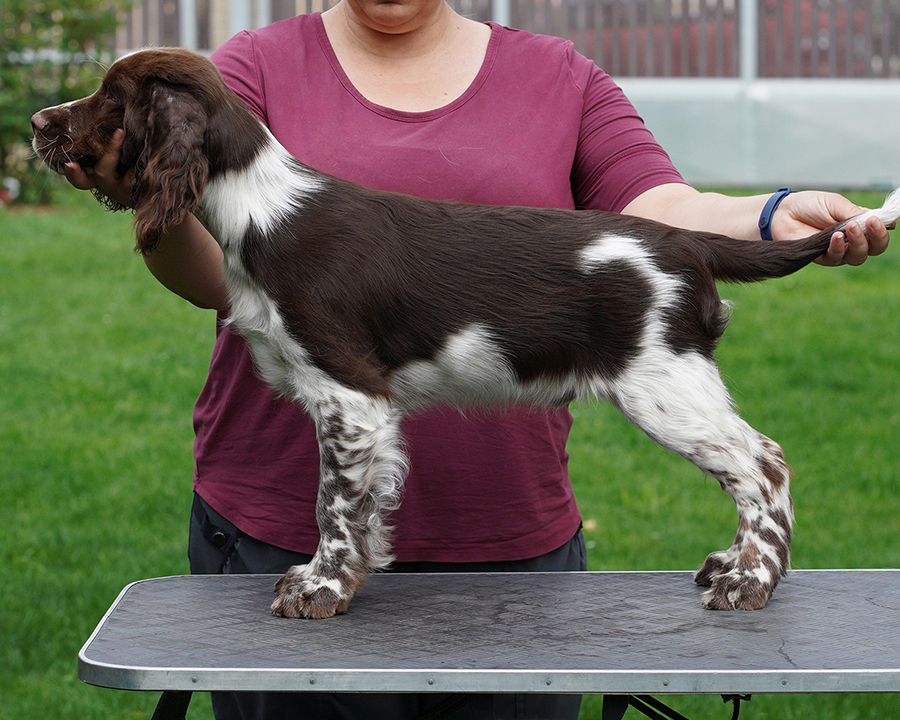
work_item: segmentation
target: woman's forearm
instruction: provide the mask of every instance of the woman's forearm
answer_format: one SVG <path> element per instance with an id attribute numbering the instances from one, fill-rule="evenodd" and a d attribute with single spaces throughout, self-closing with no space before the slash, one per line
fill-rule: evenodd
<path id="1" fill-rule="evenodd" d="M 770 219 L 770 235 L 775 240 L 800 239 L 830 228 L 835 228 L 827 251 L 816 261 L 822 265 L 861 264 L 870 256 L 881 254 L 888 247 L 889 235 L 884 223 L 875 217 L 868 217 L 865 222 L 848 222 L 840 228 L 836 226 L 861 214 L 864 210 L 842 195 L 832 192 L 802 191 L 786 195 Z M 664 184 L 646 191 L 624 208 L 622 213 L 651 219 L 682 228 L 717 233 L 748 240 L 760 240 L 760 216 L 770 195 L 758 195 L 750 197 L 734 197 L 711 193 L 702 193 L 689 186 L 680 184 Z"/>
<path id="2" fill-rule="evenodd" d="M 687 229 L 718 233 L 741 239 L 756 240 L 760 238 L 758 224 L 759 216 L 769 196 L 763 195 L 744 197 L 733 197 L 710 192 L 700 192 L 686 185 L 666 184 L 652 189 L 638 197 L 623 210 L 624 214 L 634 215 L 651 219 L 670 225 Z"/>
<path id="3" fill-rule="evenodd" d="M 170 290 L 198 307 L 220 310 L 226 308 L 228 302 L 224 274 L 223 256 L 219 245 L 195 216 L 189 215 L 184 222 L 168 229 L 157 247 L 144 257 L 147 267 L 160 283 Z"/>

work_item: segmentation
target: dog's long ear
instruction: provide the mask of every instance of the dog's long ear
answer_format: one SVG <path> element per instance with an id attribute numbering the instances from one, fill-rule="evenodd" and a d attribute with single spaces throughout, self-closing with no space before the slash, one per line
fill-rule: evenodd
<path id="1" fill-rule="evenodd" d="M 125 143 L 122 150 L 122 167 L 133 170 L 132 203 L 135 210 L 135 226 L 138 250 L 145 255 L 155 247 L 165 229 L 182 221 L 198 207 L 208 175 L 208 164 L 203 149 L 208 116 L 201 104 L 188 92 L 158 81 L 150 81 L 142 89 L 139 99 L 125 111 Z"/>

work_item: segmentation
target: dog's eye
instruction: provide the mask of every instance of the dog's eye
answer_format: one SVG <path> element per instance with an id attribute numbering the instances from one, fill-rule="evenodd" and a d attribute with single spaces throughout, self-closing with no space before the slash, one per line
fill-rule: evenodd
<path id="1" fill-rule="evenodd" d="M 121 94 L 116 88 L 111 85 L 104 83 L 96 94 L 96 97 L 102 107 L 119 106 L 122 104 L 121 99 Z"/>

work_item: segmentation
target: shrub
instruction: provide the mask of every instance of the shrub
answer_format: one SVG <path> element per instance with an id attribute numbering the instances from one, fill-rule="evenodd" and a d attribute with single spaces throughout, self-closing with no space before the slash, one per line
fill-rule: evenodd
<path id="1" fill-rule="evenodd" d="M 15 178 L 21 185 L 19 201 L 46 202 L 51 200 L 55 183 L 48 181 L 46 174 L 37 176 L 37 162 L 29 147 L 31 139 L 30 117 L 36 110 L 87 95 L 95 89 L 105 67 L 113 58 L 114 36 L 120 15 L 131 0 L 4 0 L 0 5 L 0 179 Z"/>

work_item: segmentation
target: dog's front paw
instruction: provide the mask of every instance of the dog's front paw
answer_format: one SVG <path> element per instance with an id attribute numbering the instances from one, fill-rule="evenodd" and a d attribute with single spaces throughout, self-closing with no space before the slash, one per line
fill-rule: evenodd
<path id="1" fill-rule="evenodd" d="M 754 610 L 763 608 L 767 603 L 774 589 L 774 584 L 770 582 L 763 582 L 755 573 L 736 570 L 713 576 L 710 582 L 711 589 L 703 594 L 703 603 L 706 608 L 717 610 Z"/>
<path id="2" fill-rule="evenodd" d="M 735 567 L 738 556 L 734 551 L 730 550 L 710 553 L 701 567 L 694 575 L 694 579 L 695 583 L 701 586 L 707 587 L 711 586 L 714 578 L 721 575 L 731 572 Z"/>
<path id="3" fill-rule="evenodd" d="M 331 580 L 315 574 L 309 570 L 309 565 L 292 567 L 276 584 L 275 589 L 276 597 L 271 606 L 273 615 L 290 618 L 303 618 L 322 619 L 346 612 L 351 598 L 346 592 L 340 580 Z"/>

